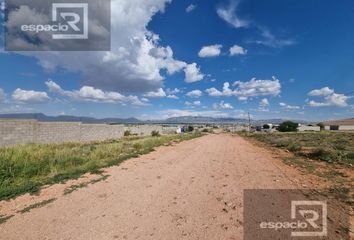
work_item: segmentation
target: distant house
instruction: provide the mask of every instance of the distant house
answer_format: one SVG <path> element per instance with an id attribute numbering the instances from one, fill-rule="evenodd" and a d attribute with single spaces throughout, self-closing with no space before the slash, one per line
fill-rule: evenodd
<path id="1" fill-rule="evenodd" d="M 236 132 L 249 131 L 249 127 L 244 125 L 234 125 L 226 127 L 226 130 L 230 132 Z"/>
<path id="2" fill-rule="evenodd" d="M 274 125 L 270 123 L 267 124 L 266 124 L 262 127 L 262 131 L 265 132 L 269 132 L 269 133 L 277 131 L 276 130 L 276 129 Z"/>
<path id="3" fill-rule="evenodd" d="M 261 126 L 256 126 L 255 129 L 256 131 L 261 132 L 269 132 L 269 133 L 277 131 L 277 125 L 276 125 L 269 123 L 267 124 L 265 124 Z"/>
<path id="4" fill-rule="evenodd" d="M 301 132 L 320 132 L 321 130 L 320 126 L 306 125 L 300 125 L 299 123 L 298 131 Z"/>
<path id="5" fill-rule="evenodd" d="M 176 134 L 181 134 L 182 132 L 182 128 L 180 127 L 178 127 L 176 131 Z"/>
<path id="6" fill-rule="evenodd" d="M 325 128 L 325 130 L 334 131 L 354 131 L 354 118 L 350 119 L 346 119 L 344 120 L 332 121 L 324 122 Z"/>

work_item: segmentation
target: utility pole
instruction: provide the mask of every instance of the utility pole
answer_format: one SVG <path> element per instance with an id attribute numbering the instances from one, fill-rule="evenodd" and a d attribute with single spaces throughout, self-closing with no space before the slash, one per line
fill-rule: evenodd
<path id="1" fill-rule="evenodd" d="M 249 111 L 248 113 L 248 117 L 249 123 L 248 125 L 249 129 L 249 134 L 251 131 L 251 119 Z"/>

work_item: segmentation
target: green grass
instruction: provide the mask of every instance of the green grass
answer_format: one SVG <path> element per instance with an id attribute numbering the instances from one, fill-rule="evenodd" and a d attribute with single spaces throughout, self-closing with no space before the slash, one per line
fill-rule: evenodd
<path id="1" fill-rule="evenodd" d="M 64 195 L 67 195 L 82 188 L 84 188 L 92 184 L 98 183 L 99 182 L 104 181 L 110 176 L 108 175 L 102 175 L 100 178 L 92 180 L 91 181 L 79 184 L 70 186 L 70 187 L 64 190 Z"/>
<path id="2" fill-rule="evenodd" d="M 289 164 L 287 165 L 292 165 L 301 166 L 302 169 L 306 170 L 307 173 L 315 173 L 316 169 L 316 166 L 312 163 L 308 161 L 303 161 L 300 159 L 296 157 L 284 157 L 283 159 L 285 163 Z"/>
<path id="3" fill-rule="evenodd" d="M 335 196 L 336 196 L 336 198 L 345 202 L 351 206 L 353 207 L 354 205 L 353 206 L 352 196 L 350 196 L 350 189 L 342 186 L 333 186 L 329 189 L 329 193 Z"/>
<path id="4" fill-rule="evenodd" d="M 318 173 L 318 176 L 328 179 L 333 179 L 339 177 L 346 178 L 347 176 L 343 173 L 333 169 L 329 170 L 324 172 Z"/>
<path id="5" fill-rule="evenodd" d="M 53 199 L 45 200 L 43 201 L 29 206 L 19 211 L 18 212 L 22 214 L 29 212 L 33 209 L 39 208 L 51 203 L 55 201 L 57 199 L 55 198 L 51 198 Z"/>
<path id="6" fill-rule="evenodd" d="M 120 164 L 122 161 L 153 151 L 155 147 L 168 144 L 174 141 L 182 141 L 192 139 L 201 136 L 201 134 L 186 134 L 184 135 L 172 135 L 156 137 L 145 137 L 147 138 L 132 137 L 101 142 L 94 142 L 85 144 L 79 143 L 74 143 L 42 145 L 30 145 L 7 148 L 0 148 L 0 200 L 7 200 L 28 192 L 32 194 L 38 193 L 42 186 L 49 184 L 53 184 L 71 179 L 76 179 L 86 173 L 101 173 L 100 169 Z"/>
<path id="7" fill-rule="evenodd" d="M 15 215 L 8 216 L 0 215 L 0 225 L 5 223 Z"/>
<path id="8" fill-rule="evenodd" d="M 329 163 L 337 163 L 354 166 L 354 132 L 317 132 L 313 133 L 272 133 L 268 134 L 260 133 L 254 133 L 247 136 L 279 148 L 285 149 L 296 154 L 296 155 Z"/>

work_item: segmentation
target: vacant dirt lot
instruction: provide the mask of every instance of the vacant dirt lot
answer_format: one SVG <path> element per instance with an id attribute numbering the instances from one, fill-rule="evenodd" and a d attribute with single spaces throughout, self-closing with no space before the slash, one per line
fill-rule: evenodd
<path id="1" fill-rule="evenodd" d="M 12 213 L 34 201 L 57 198 L 53 202 L 25 213 L 17 213 L 5 223 L 0 225 L 0 239 L 145 239 L 223 239 L 243 239 L 243 189 L 280 189 L 309 188 L 317 184 L 315 178 L 306 177 L 295 169 L 284 164 L 267 150 L 256 147 L 240 137 L 225 135 L 210 135 L 182 143 L 174 146 L 160 147 L 154 152 L 136 159 L 129 160 L 119 166 L 106 169 L 105 174 L 111 175 L 105 180 L 63 196 L 63 189 L 69 185 L 55 185 L 41 192 L 41 196 L 35 197 L 27 195 L 12 201 L 0 203 L 0 215 Z"/>

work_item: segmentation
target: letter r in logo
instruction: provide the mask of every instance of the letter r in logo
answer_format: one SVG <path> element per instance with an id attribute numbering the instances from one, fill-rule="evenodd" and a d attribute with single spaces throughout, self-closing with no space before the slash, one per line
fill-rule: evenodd
<path id="1" fill-rule="evenodd" d="M 322 237 L 327 236 L 327 203 L 323 201 L 292 201 L 291 204 L 291 217 L 292 219 L 296 219 L 297 211 L 312 228 L 317 231 L 306 232 L 305 230 L 304 232 L 298 231 L 299 232 L 293 231 L 291 234 L 292 237 Z M 319 212 L 311 209 L 303 210 L 297 208 L 302 207 L 302 208 L 306 207 L 309 208 L 312 206 L 316 206 L 321 207 L 321 212 L 322 218 L 320 218 L 320 216 Z M 321 224 L 322 228 L 316 223 L 317 220 L 321 220 Z"/>
<path id="2" fill-rule="evenodd" d="M 58 34 L 53 34 L 52 38 L 55 39 L 88 39 L 88 4 L 86 3 L 53 3 L 52 8 L 52 21 L 55 22 L 59 20 L 58 18 L 59 16 L 63 19 L 66 20 L 67 24 L 76 32 L 80 32 L 81 31 L 79 27 L 78 28 L 78 23 L 83 20 L 83 27 L 82 34 L 62 34 L 64 33 Z M 81 18 L 79 14 L 72 12 L 62 12 L 58 14 L 58 9 L 65 9 L 72 8 L 70 9 L 76 8 L 82 8 L 83 10 L 83 18 Z"/>

